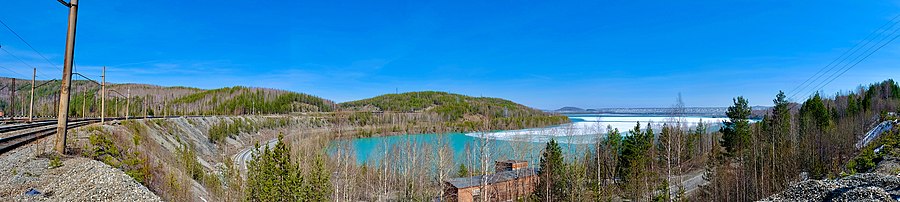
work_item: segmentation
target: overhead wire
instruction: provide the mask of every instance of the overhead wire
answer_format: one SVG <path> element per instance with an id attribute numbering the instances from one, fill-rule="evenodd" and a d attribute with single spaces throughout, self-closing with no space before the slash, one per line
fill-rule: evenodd
<path id="1" fill-rule="evenodd" d="M 25 77 L 25 76 L 11 69 L 4 66 L 0 65 L 0 68 L 4 69 L 14 74 L 16 74 L 20 76 Z"/>
<path id="2" fill-rule="evenodd" d="M 0 24 L 1 24 L 5 27 L 19 39 L 41 57 L 46 61 L 53 67 L 61 71 L 63 70 L 58 67 L 57 67 L 55 63 L 51 61 L 46 57 L 42 54 L 22 37 L 2 20 L 1 18 L 0 20 Z"/>
<path id="3" fill-rule="evenodd" d="M 51 61 L 26 40 L 11 27 L 0 19 L 0 25 L 2 25 L 33 51 L 47 62 L 49 66 L 51 66 L 61 71 L 57 64 Z M 5 49 L 3 50 L 24 64 L 33 68 L 38 69 L 37 66 L 26 63 L 20 58 L 11 52 Z M 44 74 L 42 70 L 39 74 L 46 79 L 53 79 L 53 77 Z"/>
<path id="4" fill-rule="evenodd" d="M 0 46 L 0 50 L 4 50 L 3 51 L 11 56 L 16 59 L 23 64 L 29 67 L 31 67 L 37 69 L 34 65 L 30 65 L 32 64 L 26 62 L 19 57 L 14 54 L 6 49 L 1 45 Z M 48 79 L 52 79 L 52 77 L 46 75 L 41 72 L 42 77 L 44 77 Z M 25 75 L 17 72 L 13 72 L 23 77 L 28 78 Z"/>
<path id="5" fill-rule="evenodd" d="M 796 95 L 800 95 L 811 85 L 820 78 L 825 75 L 845 61 L 851 56 L 855 54 L 860 50 L 867 46 L 874 40 L 879 36 L 879 32 L 883 34 L 886 32 L 885 27 L 890 30 L 900 22 L 900 20 L 896 20 L 900 17 L 900 15 L 897 15 L 889 21 L 884 24 L 880 27 L 872 31 L 864 40 L 859 42 L 853 47 L 844 52 L 838 57 L 833 60 L 827 65 L 808 78 L 802 83 L 787 93 L 792 100 Z M 827 68 L 829 69 L 823 72 Z"/>
<path id="6" fill-rule="evenodd" d="M 832 81 L 839 77 L 844 73 L 866 59 L 873 54 L 888 44 L 889 44 L 897 38 L 898 31 L 900 31 L 900 28 L 894 29 L 891 33 L 882 38 L 863 52 L 858 55 L 836 71 L 824 79 L 818 84 L 814 86 L 808 94 L 811 95 L 820 90 Z"/>
<path id="7" fill-rule="evenodd" d="M 851 69 L 867 59 L 872 55 L 897 39 L 900 38 L 900 34 L 898 34 L 899 28 L 895 29 L 893 28 L 899 21 L 895 21 L 898 17 L 892 18 L 893 24 L 888 30 L 882 30 L 882 35 L 888 31 L 893 30 L 888 34 L 883 37 L 871 46 L 867 45 L 872 42 L 876 37 L 869 39 L 867 36 L 867 42 L 858 49 L 843 59 L 830 69 L 818 77 L 823 76 L 842 63 L 855 54 L 864 47 L 868 46 L 867 49 L 859 54 L 851 60 L 823 79 L 818 84 L 812 85 L 818 78 L 814 79 L 813 82 L 809 83 L 807 87 L 813 87 L 807 95 L 809 97 L 818 92 L 832 82 L 843 75 Z M 803 90 L 794 93 L 789 100 L 793 100 L 796 95 L 802 95 Z M 799 105 L 795 105 L 791 108 L 798 106 Z M 883 29 L 883 25 L 879 30 Z"/>
<path id="8" fill-rule="evenodd" d="M 1 45 L 0 46 L 0 50 L 2 50 L 11 56 L 19 61 L 25 65 L 29 67 L 34 67 L 17 56 L 7 50 Z M 25 77 L 24 74 L 16 73 L 17 74 L 21 76 Z"/>
<path id="9" fill-rule="evenodd" d="M 829 84 L 833 81 L 841 76 L 848 71 L 856 66 L 860 63 L 868 58 L 876 52 L 892 42 L 897 39 L 900 35 L 896 35 L 893 37 L 887 42 L 883 44 L 871 52 L 861 59 L 851 65 L 845 69 L 836 76 L 824 84 L 820 86 L 818 90 L 814 90 L 816 92 L 820 90 Z"/>

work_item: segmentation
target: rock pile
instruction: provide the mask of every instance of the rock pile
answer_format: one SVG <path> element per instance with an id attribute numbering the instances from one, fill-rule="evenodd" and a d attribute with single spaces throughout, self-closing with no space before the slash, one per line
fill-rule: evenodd
<path id="1" fill-rule="evenodd" d="M 806 180 L 792 185 L 787 189 L 781 193 L 773 195 L 760 201 L 894 201 L 900 198 L 900 177 L 873 173 L 862 173 L 835 180 Z"/>
<path id="2" fill-rule="evenodd" d="M 61 160 L 61 166 L 56 168 L 49 168 L 50 160 L 44 157 L 39 157 L 35 154 L 43 153 L 42 149 L 36 150 L 42 143 L 34 143 L 4 154 L 0 156 L 0 201 L 135 201 L 161 201 L 161 199 L 148 189 L 123 172 L 104 163 L 81 157 L 68 157 Z"/>

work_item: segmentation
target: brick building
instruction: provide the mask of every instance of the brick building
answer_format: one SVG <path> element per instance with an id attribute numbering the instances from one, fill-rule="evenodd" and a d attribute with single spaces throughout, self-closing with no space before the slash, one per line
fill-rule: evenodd
<path id="1" fill-rule="evenodd" d="M 474 201 L 480 201 L 482 197 L 489 197 L 488 201 L 515 201 L 518 199 L 528 197 L 532 192 L 537 181 L 537 169 L 527 167 L 527 162 L 523 161 L 518 161 L 508 160 L 506 161 L 497 161 L 495 164 L 495 173 L 482 176 L 477 176 L 462 178 L 456 178 L 445 181 L 446 189 L 444 195 L 444 199 L 451 201 L 469 202 Z M 482 188 L 482 183 L 486 185 Z"/>

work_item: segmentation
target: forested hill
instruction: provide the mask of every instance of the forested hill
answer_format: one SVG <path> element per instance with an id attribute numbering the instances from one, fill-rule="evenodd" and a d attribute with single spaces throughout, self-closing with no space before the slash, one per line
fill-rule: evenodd
<path id="1" fill-rule="evenodd" d="M 237 86 L 235 87 L 230 87 L 201 91 L 174 99 L 170 105 L 189 107 L 193 106 L 201 108 L 199 111 L 213 114 L 280 114 L 296 112 L 328 112 L 334 110 L 335 105 L 332 101 L 315 96 L 282 90 L 262 88 L 254 88 Z"/>
<path id="2" fill-rule="evenodd" d="M 469 116 L 474 116 L 490 118 L 517 117 L 546 116 L 544 112 L 507 100 L 498 98 L 480 97 L 475 97 L 444 92 L 428 91 L 422 92 L 411 92 L 396 94 L 387 94 L 366 99 L 341 103 L 340 106 L 345 109 L 352 110 L 396 112 L 433 112 L 451 120 L 456 120 Z"/>
<path id="3" fill-rule="evenodd" d="M 484 119 L 506 119 L 510 122 L 522 122 L 518 118 L 528 117 L 529 121 L 545 121 L 549 123 L 559 123 L 569 121 L 508 100 L 497 98 L 477 97 L 434 91 L 388 94 L 366 99 L 337 104 L 330 100 L 307 94 L 276 89 L 237 86 L 214 89 L 204 89 L 178 86 L 170 87 L 132 83 L 120 84 L 108 83 L 106 100 L 107 116 L 180 115 L 230 115 L 253 114 L 283 114 L 301 112 L 331 112 L 339 109 L 345 111 L 400 112 L 430 112 L 450 121 L 463 120 L 474 121 Z M 91 81 L 73 80 L 69 111 L 72 116 L 99 117 L 101 103 L 99 91 L 100 85 Z M 27 115 L 31 84 L 29 80 L 17 79 L 14 88 L 10 86 L 12 82 L 10 78 L 0 78 L 0 84 L 9 87 L 4 90 L 15 89 L 14 103 L 10 104 L 11 92 L 0 92 L 0 110 L 7 116 L 22 116 Z M 59 93 L 60 81 L 40 81 L 36 82 L 34 110 L 36 116 L 55 116 Z"/>
<path id="4" fill-rule="evenodd" d="M 108 94 L 106 98 L 107 116 L 124 116 L 127 110 L 130 116 L 157 115 L 230 115 L 253 114 L 283 114 L 297 112 L 332 112 L 336 107 L 333 101 L 302 93 L 273 89 L 236 86 L 209 90 L 190 87 L 175 86 L 171 87 L 131 83 L 121 84 L 107 83 Z M 87 116 L 92 117 L 99 116 L 101 103 L 99 91 L 100 85 L 92 81 L 78 80 L 73 80 L 71 88 L 69 114 L 76 117 Z M 11 88 L 12 78 L 0 78 L 0 85 L 3 89 L 0 93 L 0 110 L 6 116 L 27 116 L 31 85 L 31 80 L 16 79 L 15 86 Z M 51 81 L 44 81 L 36 81 L 34 112 L 35 116 L 55 116 L 61 82 L 55 80 Z M 12 91 L 9 89 L 14 89 L 15 96 L 14 103 L 10 105 Z"/>

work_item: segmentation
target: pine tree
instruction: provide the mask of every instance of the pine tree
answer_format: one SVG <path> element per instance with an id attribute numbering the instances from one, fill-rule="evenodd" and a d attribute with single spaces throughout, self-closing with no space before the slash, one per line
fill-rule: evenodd
<path id="1" fill-rule="evenodd" d="M 278 142 L 271 150 L 267 144 L 262 151 L 257 151 L 253 159 L 249 162 L 247 174 L 248 174 L 245 200 L 250 201 L 300 201 L 307 198 L 306 193 L 308 193 L 307 187 L 304 184 L 302 176 L 297 164 L 291 161 L 290 148 L 282 141 L 283 135 L 279 134 Z"/>
<path id="2" fill-rule="evenodd" d="M 775 163 L 779 161 L 785 161 L 788 159 L 782 159 L 788 153 L 795 141 L 791 138 L 787 138 L 791 135 L 791 123 L 792 119 L 790 111 L 789 103 L 783 91 L 779 91 L 776 97 L 773 101 L 774 105 L 771 118 L 766 120 L 764 126 L 770 127 L 767 131 L 770 135 L 769 140 L 771 157 L 771 167 L 772 173 L 777 179 L 772 181 L 784 180 L 789 177 L 785 171 L 784 163 Z M 772 184 L 773 187 L 778 186 L 777 182 Z M 850 100 L 853 100 L 851 96 Z"/>
<path id="3" fill-rule="evenodd" d="M 749 117 L 751 113 L 751 110 L 749 106 L 748 101 L 741 96 L 739 96 L 733 100 L 735 105 L 728 107 L 726 114 L 730 120 L 724 123 L 724 125 L 720 131 L 723 133 L 723 139 L 722 144 L 726 149 L 728 156 L 734 156 L 739 152 L 750 144 L 750 128 Z"/>
<path id="4" fill-rule="evenodd" d="M 324 160 L 322 155 L 316 155 L 311 172 L 307 175 L 307 179 L 309 179 L 309 192 L 307 195 L 307 199 L 310 201 L 330 201 L 332 190 L 330 179 L 331 172 L 327 170 Z"/>
<path id="5" fill-rule="evenodd" d="M 650 175 L 649 169 L 651 164 L 651 157 L 649 153 L 652 148 L 654 135 L 649 123 L 646 131 L 641 129 L 641 125 L 639 121 L 634 128 L 629 131 L 630 135 L 625 137 L 622 146 L 622 150 L 621 157 L 619 157 L 618 170 L 619 175 L 624 182 L 624 188 L 629 195 L 634 199 L 640 198 L 642 194 L 652 188 L 647 185 Z"/>
<path id="6" fill-rule="evenodd" d="M 565 194 L 566 188 L 564 173 L 565 165 L 560 146 L 557 143 L 553 138 L 546 145 L 540 161 L 539 182 L 534 192 L 536 200 L 543 201 L 559 201 L 567 198 Z"/>
<path id="7" fill-rule="evenodd" d="M 461 163 L 460 162 L 459 170 L 458 168 L 457 175 L 459 177 L 468 177 L 469 175 L 469 171 L 465 164 Z"/>
<path id="8" fill-rule="evenodd" d="M 826 154 L 826 144 L 830 143 L 830 132 L 833 125 L 832 114 L 830 109 L 826 107 L 820 95 L 817 92 L 815 95 L 804 102 L 799 112 L 799 138 L 805 143 L 800 145 L 802 152 L 806 154 L 803 159 L 805 168 L 809 173 L 810 177 L 819 179 L 827 175 L 829 159 Z"/>

